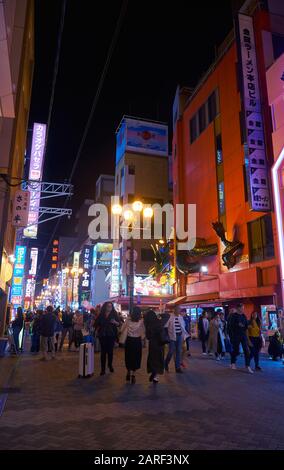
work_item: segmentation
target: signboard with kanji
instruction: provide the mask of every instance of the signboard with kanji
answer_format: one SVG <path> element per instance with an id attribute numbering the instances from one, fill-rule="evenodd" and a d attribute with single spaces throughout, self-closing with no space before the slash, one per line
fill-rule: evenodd
<path id="1" fill-rule="evenodd" d="M 17 190 L 15 194 L 13 205 L 12 224 L 13 226 L 22 227 L 26 227 L 28 223 L 29 208 L 30 200 L 30 192 L 28 191 L 21 190 Z"/>
<path id="2" fill-rule="evenodd" d="M 246 157 L 248 164 L 249 186 L 249 197 L 251 210 L 256 211 L 271 211 L 271 200 L 270 195 L 265 142 L 261 104 L 261 99 L 259 87 L 256 50 L 252 17 L 242 14 L 238 14 L 239 53 L 242 69 L 243 93 L 243 102 L 245 117 L 245 122 L 247 141 L 247 153 Z"/>

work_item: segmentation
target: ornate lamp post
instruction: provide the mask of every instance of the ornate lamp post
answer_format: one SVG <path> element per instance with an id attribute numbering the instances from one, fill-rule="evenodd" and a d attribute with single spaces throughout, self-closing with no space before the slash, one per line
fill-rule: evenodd
<path id="1" fill-rule="evenodd" d="M 124 212 L 121 204 L 114 204 L 112 207 L 112 213 L 117 216 L 122 218 L 127 224 L 127 228 L 131 230 L 131 232 L 134 230 L 144 230 L 140 227 L 135 227 L 134 223 L 137 219 L 138 215 L 143 212 L 143 217 L 146 219 L 151 219 L 153 215 L 153 209 L 147 205 L 143 204 L 140 200 L 135 200 L 132 205 L 131 209 L 127 208 Z M 132 313 L 134 304 L 134 239 L 132 235 L 130 238 L 130 246 L 129 269 L 128 281 L 129 303 L 129 313 Z"/>

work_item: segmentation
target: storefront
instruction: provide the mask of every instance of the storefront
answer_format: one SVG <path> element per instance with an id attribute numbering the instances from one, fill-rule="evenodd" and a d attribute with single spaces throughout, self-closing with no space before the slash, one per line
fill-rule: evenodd
<path id="1" fill-rule="evenodd" d="M 272 136 L 274 159 L 274 164 L 272 170 L 272 182 L 276 219 L 276 228 L 278 236 L 278 244 L 280 264 L 280 269 L 282 296 L 282 306 L 284 301 L 284 78 L 283 74 L 284 66 L 284 54 L 282 54 L 267 71 L 267 82 L 268 96 L 271 112 L 273 131 Z"/>

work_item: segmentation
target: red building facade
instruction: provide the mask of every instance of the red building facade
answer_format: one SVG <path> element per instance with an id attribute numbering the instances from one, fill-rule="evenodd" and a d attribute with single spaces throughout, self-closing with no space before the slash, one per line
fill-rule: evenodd
<path id="1" fill-rule="evenodd" d="M 270 175 L 273 161 L 271 117 L 267 94 L 266 71 L 276 59 L 282 46 L 280 33 L 284 31 L 284 24 L 279 11 L 273 15 L 268 10 L 269 5 L 260 8 L 259 2 L 251 1 L 236 17 L 236 27 L 219 49 L 218 58 L 194 90 L 178 88 L 173 111 L 173 192 L 174 204 L 196 204 L 196 247 L 200 247 L 201 256 L 191 257 L 192 253 L 176 252 L 177 278 L 177 293 L 188 306 L 226 306 L 243 302 L 247 313 L 265 306 L 283 306 L 280 282 L 278 234 L 272 197 Z M 250 62 L 244 62 L 243 51 L 249 55 L 255 52 L 260 113 L 248 111 L 246 93 L 255 90 L 249 80 L 245 89 L 248 71 L 243 68 Z M 232 251 L 226 266 L 224 255 L 227 244 L 216 233 L 212 225 L 215 221 L 224 227 L 225 239 L 231 243 Z M 240 23 L 243 19 L 252 23 L 253 37 L 249 38 L 249 30 Z M 255 43 L 252 47 L 245 45 L 246 41 Z M 251 97 L 257 101 L 257 96 L 252 93 Z M 263 150 L 261 146 L 264 134 Z"/>

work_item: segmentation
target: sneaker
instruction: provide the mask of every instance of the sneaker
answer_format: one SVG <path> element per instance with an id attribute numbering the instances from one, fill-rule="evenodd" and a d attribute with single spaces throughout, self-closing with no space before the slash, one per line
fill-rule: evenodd
<path id="1" fill-rule="evenodd" d="M 158 383 L 159 381 L 159 379 L 156 375 L 153 379 L 153 383 Z"/>
<path id="2" fill-rule="evenodd" d="M 202 355 L 207 356 L 207 353 L 205 352 L 203 352 Z"/>
<path id="3" fill-rule="evenodd" d="M 233 370 L 237 370 L 236 363 L 235 365 L 234 363 L 230 365 L 230 368 Z"/>
<path id="4" fill-rule="evenodd" d="M 250 366 L 246 367 L 248 373 L 253 374 L 254 373 Z"/>

